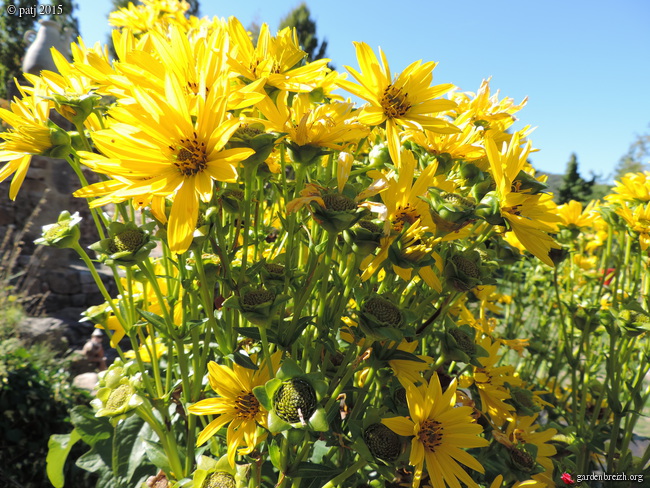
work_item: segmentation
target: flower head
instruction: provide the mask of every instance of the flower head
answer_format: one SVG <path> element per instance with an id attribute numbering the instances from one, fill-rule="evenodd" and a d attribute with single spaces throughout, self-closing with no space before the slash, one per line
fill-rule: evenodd
<path id="1" fill-rule="evenodd" d="M 92 207 L 139 197 L 147 200 L 169 196 L 173 200 L 168 225 L 168 238 L 172 252 L 181 253 L 189 249 L 198 218 L 199 200 L 208 201 L 212 196 L 214 181 L 233 182 L 237 179 L 236 164 L 254 153 L 252 149 L 224 149 L 228 139 L 239 127 L 239 120 L 226 120 L 225 107 L 227 100 L 225 84 L 218 84 L 200 101 L 197 115 L 191 115 L 190 106 L 193 101 L 181 88 L 180 81 L 170 76 L 166 80 L 164 96 L 151 92 L 137 91 L 135 98 L 137 103 L 122 106 L 113 110 L 110 115 L 118 122 L 111 128 L 93 133 L 93 140 L 104 156 L 91 153 L 82 153 L 84 163 L 99 172 L 112 175 L 118 184 L 114 191 L 90 203 Z M 107 183 L 101 182 L 75 195 L 92 196 L 94 188 L 99 196 L 106 193 Z"/>
<path id="2" fill-rule="evenodd" d="M 207 425 L 199 435 L 196 445 L 202 445 L 219 431 L 222 426 L 228 424 L 227 437 L 228 462 L 234 467 L 236 454 L 249 454 L 264 437 L 258 430 L 258 424 L 267 427 L 267 411 L 259 402 L 253 393 L 253 387 L 264 385 L 269 379 L 268 369 L 264 363 L 256 371 L 234 364 L 232 368 L 212 362 L 208 366 L 209 373 L 208 377 L 211 388 L 220 396 L 202 400 L 188 407 L 188 411 L 195 415 L 215 415 L 214 420 Z M 271 360 L 275 363 L 279 362 L 279 355 L 275 355 Z M 244 446 L 241 450 L 237 448 Z"/>
<path id="3" fill-rule="evenodd" d="M 472 409 L 467 406 L 456 407 L 456 383 L 454 379 L 443 394 L 438 374 L 434 374 L 428 385 L 417 387 L 407 380 L 402 380 L 405 385 L 410 418 L 398 417 L 383 419 L 382 423 L 399 435 L 412 436 L 410 462 L 415 468 L 413 488 L 419 487 L 425 465 L 434 488 L 446 488 L 446 486 L 458 486 L 459 480 L 471 487 L 478 488 L 477 484 L 460 464 L 483 473 L 485 469 L 477 460 L 463 449 L 468 448 L 488 446 L 488 441 L 478 435 L 482 432 L 482 427 L 476 423 L 471 415 Z"/>
<path id="4" fill-rule="evenodd" d="M 456 103 L 439 97 L 453 89 L 453 85 L 447 84 L 431 86 L 432 72 L 437 63 L 415 61 L 393 79 L 384 53 L 380 50 L 381 64 L 368 44 L 355 42 L 357 57 L 361 69 L 361 73 L 350 67 L 345 67 L 360 84 L 344 81 L 339 81 L 340 86 L 351 93 L 369 102 L 359 116 L 359 121 L 373 127 L 385 122 L 390 156 L 398 167 L 401 159 L 399 148 L 400 144 L 399 127 L 415 129 L 426 129 L 439 132 L 458 132 L 457 128 L 443 119 L 436 116 L 436 114 L 455 107 Z"/>

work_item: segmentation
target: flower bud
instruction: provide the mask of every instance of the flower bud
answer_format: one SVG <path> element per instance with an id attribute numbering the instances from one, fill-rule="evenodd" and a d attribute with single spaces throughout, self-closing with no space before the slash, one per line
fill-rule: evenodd
<path id="1" fill-rule="evenodd" d="M 242 165 L 256 167 L 267 159 L 272 152 L 275 142 L 278 138 L 278 134 L 264 132 L 262 124 L 242 124 L 231 137 L 228 143 L 229 147 L 236 148 L 248 148 L 252 149 L 256 152 L 241 162 Z"/>
<path id="2" fill-rule="evenodd" d="M 274 394 L 273 401 L 273 405 L 276 415 L 284 421 L 290 424 L 307 422 L 315 411 L 317 406 L 317 402 L 316 393 L 312 385 L 304 379 L 300 378 L 293 378 L 283 382 Z"/>
<path id="3" fill-rule="evenodd" d="M 52 97 L 55 103 L 55 108 L 59 114 L 71 122 L 76 125 L 81 125 L 95 109 L 102 97 L 96 94 L 72 95 L 66 95 L 56 94 Z"/>
<path id="4" fill-rule="evenodd" d="M 292 160 L 296 163 L 308 166 L 315 164 L 320 160 L 322 156 L 330 152 L 320 146 L 306 145 L 301 146 L 295 143 L 291 142 L 287 144 L 287 148 Z"/>
<path id="5" fill-rule="evenodd" d="M 128 373 L 130 363 L 123 366 L 121 360 L 116 360 L 108 369 L 99 374 L 98 390 L 95 399 L 91 401 L 91 404 L 96 411 L 95 416 L 100 417 L 111 417 L 111 422 L 116 422 L 124 418 L 136 408 L 143 403 L 143 399 L 137 394 L 137 386 L 139 386 L 139 380 L 135 377 L 130 377 Z"/>
<path id="6" fill-rule="evenodd" d="M 244 192 L 239 189 L 225 189 L 219 199 L 223 209 L 226 213 L 238 215 L 241 211 L 241 206 L 244 199 Z"/>
<path id="7" fill-rule="evenodd" d="M 236 488 L 236 481 L 234 477 L 230 474 L 224 471 L 216 471 L 207 476 L 202 485 L 201 488 Z"/>
<path id="8" fill-rule="evenodd" d="M 62 211 L 59 216 L 57 223 L 43 226 L 42 231 L 42 237 L 34 241 L 35 244 L 48 246 L 58 248 L 71 248 L 78 245 L 80 234 L 79 225 L 81 218 L 77 212 L 71 215 L 68 211 Z"/>
<path id="9" fill-rule="evenodd" d="M 382 460 L 390 462 L 395 461 L 399 456 L 402 450 L 402 443 L 399 436 L 388 427 L 380 423 L 371 424 L 363 433 L 363 438 L 371 453 L 375 457 Z"/>
<path id="10" fill-rule="evenodd" d="M 468 198 L 456 193 L 445 192 L 436 188 L 429 188 L 429 196 L 426 200 L 429 204 L 429 209 L 432 219 L 436 225 L 436 237 L 442 237 L 449 233 L 458 231 L 473 220 L 474 216 L 475 202 L 473 198 Z"/>
<path id="11" fill-rule="evenodd" d="M 312 215 L 317 223 L 330 233 L 337 234 L 351 227 L 368 213 L 367 209 L 359 207 L 355 201 L 344 194 L 336 192 L 337 193 L 325 193 L 321 198 L 326 207 L 322 207 L 318 202 L 311 202 Z"/>
<path id="12" fill-rule="evenodd" d="M 534 402 L 534 394 L 530 390 L 512 386 L 509 388 L 512 402 L 515 407 L 518 414 L 525 416 L 532 416 L 541 410 L 541 406 Z"/>
<path id="13" fill-rule="evenodd" d="M 514 446 L 509 449 L 509 453 L 510 461 L 514 467 L 518 470 L 526 473 L 530 473 L 534 472 L 537 465 L 535 457 L 525 450 Z"/>
<path id="14" fill-rule="evenodd" d="M 369 161 L 371 166 L 374 167 L 384 166 L 391 162 L 388 147 L 385 143 L 380 143 L 372 147 L 369 153 Z"/>
<path id="15" fill-rule="evenodd" d="M 500 203 L 496 191 L 490 191 L 482 198 L 475 211 L 475 215 L 493 225 L 505 225 L 505 221 L 502 216 L 500 208 Z"/>
<path id="16" fill-rule="evenodd" d="M 465 252 L 452 255 L 445 266 L 444 273 L 448 284 L 452 286 L 455 290 L 463 292 L 468 291 L 482 283 L 481 260 L 480 255 L 476 250 Z"/>
<path id="17" fill-rule="evenodd" d="M 548 189 L 548 185 L 538 180 L 533 176 L 527 173 L 522 170 L 521 169 L 513 181 L 512 185 L 517 192 L 535 194 L 542 192 Z"/>
<path id="18" fill-rule="evenodd" d="M 109 265 L 116 264 L 124 266 L 132 266 L 142 261 L 148 257 L 151 251 L 156 245 L 148 231 L 148 228 L 138 226 L 131 222 L 126 223 L 114 222 L 109 225 L 109 237 L 93 244 L 89 248 L 97 252 L 101 261 Z M 147 225 L 150 229 L 151 224 Z"/>

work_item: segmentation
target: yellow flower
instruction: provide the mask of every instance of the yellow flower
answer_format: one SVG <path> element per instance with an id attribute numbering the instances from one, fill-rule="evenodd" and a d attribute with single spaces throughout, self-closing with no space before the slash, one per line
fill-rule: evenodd
<path id="1" fill-rule="evenodd" d="M 152 356 L 157 359 L 167 352 L 167 348 L 163 342 L 162 338 L 158 337 L 154 339 L 153 336 L 148 336 L 138 350 L 141 360 L 147 363 L 152 362 Z M 124 357 L 131 359 L 136 359 L 136 354 L 134 350 L 124 352 Z"/>
<path id="2" fill-rule="evenodd" d="M 199 435 L 196 445 L 202 445 L 219 431 L 224 425 L 229 424 L 226 439 L 229 464 L 234 467 L 236 454 L 248 454 L 263 440 L 266 434 L 258 432 L 258 424 L 267 427 L 267 411 L 258 401 L 252 391 L 254 387 L 263 385 L 270 379 L 268 369 L 265 363 L 261 364 L 257 370 L 248 369 L 235 364 L 230 368 L 211 361 L 208 365 L 210 386 L 220 396 L 202 400 L 188 407 L 188 411 L 195 415 L 216 415 L 215 419 L 208 424 Z M 281 355 L 277 353 L 272 356 L 273 370 L 277 369 Z M 238 446 L 246 446 L 240 450 Z"/>
<path id="3" fill-rule="evenodd" d="M 426 237 L 425 233 L 434 231 L 435 227 L 427 203 L 418 197 L 425 195 L 429 186 L 435 186 L 453 192 L 453 184 L 439 177 L 434 177 L 437 167 L 435 162 L 426 167 L 415 181 L 413 181 L 417 163 L 411 152 L 404 150 L 403 163 L 397 176 L 392 172 L 388 175 L 380 175 L 378 182 L 384 187 L 381 194 L 384 204 L 380 211 L 380 216 L 384 221 L 384 235 L 381 239 L 379 253 L 375 256 L 369 256 L 360 264 L 363 270 L 362 280 L 367 280 L 375 273 L 389 256 L 389 248 L 399 238 L 406 259 L 415 262 L 420 258 L 435 259 L 439 261 L 433 253 L 434 240 Z M 443 289 L 438 277 L 430 265 L 425 265 L 417 268 L 420 276 L 430 287 L 438 291 Z M 395 265 L 393 269 L 403 279 L 410 281 L 412 270 Z M 460 237 L 461 233 L 450 233 L 443 240 Z"/>
<path id="4" fill-rule="evenodd" d="M 502 356 L 497 355 L 500 345 L 498 341 L 492 342 L 489 337 L 484 337 L 477 343 L 489 353 L 489 357 L 479 357 L 478 359 L 483 366 L 479 368 L 473 367 L 473 377 L 474 383 L 478 390 L 482 405 L 481 410 L 489 415 L 497 425 L 501 425 L 508 420 L 512 420 L 515 408 L 511 405 L 503 402 L 511 398 L 509 387 L 505 387 L 506 383 L 511 387 L 521 386 L 522 380 L 516 375 L 512 366 L 495 366 Z"/>
<path id="5" fill-rule="evenodd" d="M 584 209 L 581 203 L 574 200 L 572 200 L 567 203 L 557 207 L 557 212 L 561 218 L 561 225 L 565 227 L 573 227 L 577 228 L 590 227 L 598 217 L 598 215 L 595 211 L 596 201 L 590 201 Z"/>
<path id="6" fill-rule="evenodd" d="M 226 120 L 227 91 L 223 83 L 214 85 L 205 98 L 200 100 L 197 116 L 192 116 L 190 112 L 191 99 L 183 91 L 179 80 L 167 76 L 164 97 L 152 92 L 135 91 L 136 104 L 122 105 L 109 113 L 116 123 L 109 129 L 93 133 L 94 144 L 105 156 L 82 152 L 82 162 L 96 171 L 110 175 L 126 185 L 90 203 L 93 207 L 132 198 L 173 197 L 168 226 L 168 238 L 170 249 L 177 254 L 189 249 L 198 218 L 199 200 L 209 201 L 212 195 L 213 181 L 233 182 L 237 180 L 237 163 L 253 154 L 253 149 L 223 149 L 229 138 L 239 128 L 239 119 Z M 85 188 L 84 196 L 92 195 L 92 189 L 97 188 L 97 194 L 106 194 L 106 184 L 102 182 L 89 190 Z"/>
<path id="7" fill-rule="evenodd" d="M 546 486 L 551 487 L 555 486 L 553 479 L 554 466 L 551 457 L 557 453 L 555 446 L 548 443 L 557 433 L 557 429 L 549 428 L 545 430 L 539 431 L 540 425 L 534 425 L 537 415 L 533 416 L 519 417 L 513 422 L 510 422 L 506 430 L 506 435 L 514 447 L 522 446 L 526 444 L 531 444 L 537 446 L 536 462 L 544 468 L 543 472 L 531 476 L 532 479 L 541 483 L 546 483 Z"/>
<path id="8" fill-rule="evenodd" d="M 190 4 L 184 0 L 142 0 L 138 6 L 131 2 L 127 6 L 109 14 L 109 24 L 115 27 L 132 29 L 135 33 L 144 33 L 153 29 L 157 26 L 165 27 L 170 24 L 183 25 L 187 31 L 190 25 L 189 20 L 185 17 L 185 13 L 189 10 Z"/>
<path id="9" fill-rule="evenodd" d="M 458 132 L 457 127 L 434 115 L 453 108 L 457 105 L 450 100 L 437 98 L 454 88 L 452 84 L 431 85 L 432 72 L 437 63 L 417 61 L 411 64 L 393 80 L 385 55 L 380 48 L 381 64 L 372 50 L 366 43 L 354 42 L 361 73 L 350 67 L 345 67 L 360 84 L 356 84 L 348 81 L 338 81 L 341 87 L 351 93 L 369 102 L 363 109 L 359 117 L 360 121 L 370 126 L 375 126 L 385 123 L 389 153 L 398 168 L 401 160 L 399 128 L 422 129 L 446 133 Z"/>
<path id="10" fill-rule="evenodd" d="M 615 182 L 615 185 L 612 189 L 613 193 L 605 197 L 606 200 L 613 203 L 621 203 L 625 202 L 634 203 L 643 203 L 650 202 L 650 171 L 645 171 L 636 173 L 629 173 L 623 176 L 620 180 Z"/>
<path id="11" fill-rule="evenodd" d="M 329 71 L 326 66 L 329 60 L 322 59 L 300 66 L 301 61 L 306 57 L 306 53 L 300 49 L 296 32 L 288 27 L 280 31 L 275 37 L 271 36 L 267 23 L 261 26 L 257 44 L 254 45 L 248 33 L 239 20 L 234 17 L 230 17 L 228 26 L 231 45 L 229 56 L 229 63 L 233 72 L 237 73 L 250 82 L 257 80 L 263 80 L 265 84 L 281 90 L 297 92 L 309 92 L 316 88 L 319 82 Z"/>
<path id="12" fill-rule="evenodd" d="M 557 231 L 557 223 L 560 219 L 555 210 L 557 206 L 553 203 L 551 195 L 542 193 L 532 194 L 525 192 L 519 192 L 517 187 L 513 184 L 519 172 L 524 169 L 531 145 L 529 141 L 524 148 L 521 147 L 519 133 L 515 133 L 504 152 L 499 151 L 495 142 L 488 138 L 485 142 L 491 170 L 495 183 L 502 217 L 507 220 L 518 241 L 529 251 L 550 267 L 554 265 L 549 255 L 551 249 L 560 247 L 548 233 Z"/>
<path id="13" fill-rule="evenodd" d="M 511 98 L 498 99 L 498 90 L 494 95 L 490 95 L 489 79 L 483 80 L 479 89 L 476 94 L 470 93 L 454 93 L 451 98 L 459 105 L 452 111 L 457 114 L 456 125 L 467 122 L 476 127 L 481 127 L 486 130 L 490 129 L 499 132 L 505 132 L 517 119 L 513 114 L 522 109 L 525 105 L 527 101 L 527 97 L 522 100 L 517 106 Z"/>
<path id="14" fill-rule="evenodd" d="M 382 423 L 399 435 L 412 436 L 411 450 L 409 462 L 415 469 L 412 488 L 419 487 L 425 465 L 434 488 L 446 488 L 446 486 L 459 486 L 459 480 L 472 488 L 478 488 L 478 485 L 461 465 L 483 473 L 484 469 L 482 465 L 463 449 L 487 446 L 489 442 L 480 436 L 482 428 L 472 417 L 472 408 L 467 406 L 456 407 L 456 380 L 452 381 L 443 394 L 438 374 L 434 374 L 428 385 L 417 387 L 406 380 L 402 380 L 406 386 L 406 394 L 410 418 L 398 417 L 383 419 Z"/>
<path id="15" fill-rule="evenodd" d="M 275 104 L 268 96 L 256 105 L 267 120 L 261 120 L 267 129 L 287 134 L 287 138 L 298 146 L 310 145 L 340 150 L 345 143 L 359 140 L 367 135 L 368 129 L 358 121 L 352 103 L 334 102 L 312 106 L 308 94 L 299 94 L 293 98 L 290 107 L 287 103 L 289 92 L 280 93 Z"/>
<path id="16" fill-rule="evenodd" d="M 650 203 L 644 206 L 642 205 L 637 206 L 633 211 L 628 207 L 627 203 L 623 203 L 621 207 L 617 212 L 626 222 L 632 231 L 638 234 L 641 248 L 644 252 L 650 245 Z"/>
<path id="17" fill-rule="evenodd" d="M 33 155 L 43 154 L 54 146 L 52 139 L 52 131 L 47 124 L 49 117 L 49 112 L 52 107 L 51 102 L 37 96 L 24 96 L 20 99 L 16 98 L 11 104 L 11 110 L 0 108 L 0 118 L 12 128 L 8 131 L 3 132 L 0 137 L 0 162 L 7 162 L 4 166 L 0 167 L 0 183 L 14 173 L 10 187 L 9 196 L 11 200 L 15 199 L 28 170 Z"/>

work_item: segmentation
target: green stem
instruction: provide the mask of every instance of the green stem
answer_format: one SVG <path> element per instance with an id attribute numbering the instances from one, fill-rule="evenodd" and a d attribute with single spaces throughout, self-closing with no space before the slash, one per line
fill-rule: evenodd
<path id="1" fill-rule="evenodd" d="M 361 470 L 367 463 L 366 459 L 360 458 L 357 462 L 348 467 L 347 469 L 324 485 L 322 488 L 335 488 L 340 486 L 342 482 Z"/>

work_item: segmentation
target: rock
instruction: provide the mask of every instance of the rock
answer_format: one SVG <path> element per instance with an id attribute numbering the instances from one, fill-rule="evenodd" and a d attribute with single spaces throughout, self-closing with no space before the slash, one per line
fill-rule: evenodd
<path id="1" fill-rule="evenodd" d="M 63 353 L 68 349 L 68 341 L 65 336 L 66 324 L 64 320 L 54 317 L 29 317 L 24 319 L 17 325 L 16 330 L 18 337 L 28 345 L 40 343 L 46 343 L 52 347 L 55 351 Z"/>
<path id="2" fill-rule="evenodd" d="M 73 386 L 82 389 L 92 392 L 94 391 L 97 385 L 98 381 L 98 374 L 94 372 L 89 372 L 87 373 L 79 374 L 73 378 Z"/>

